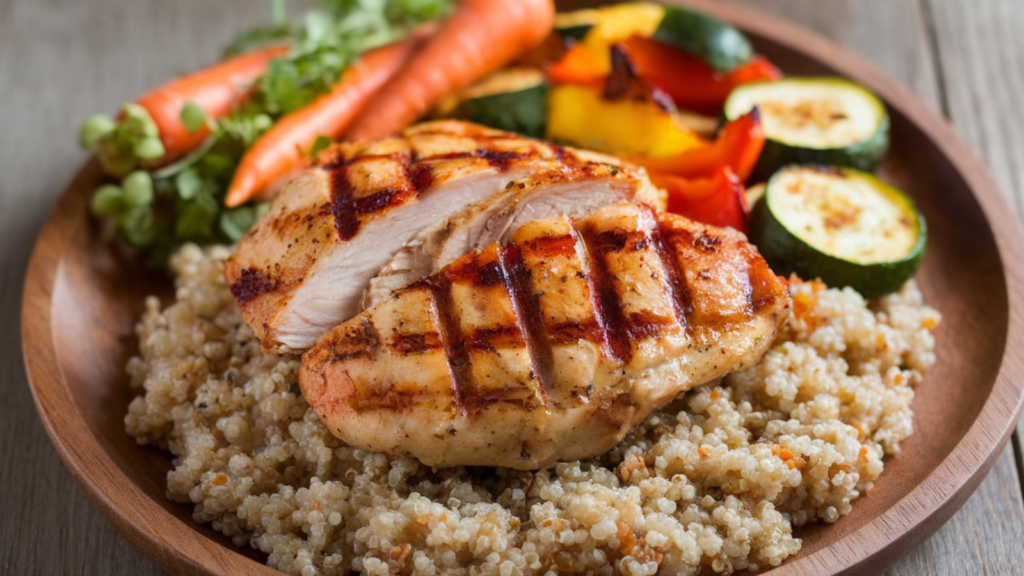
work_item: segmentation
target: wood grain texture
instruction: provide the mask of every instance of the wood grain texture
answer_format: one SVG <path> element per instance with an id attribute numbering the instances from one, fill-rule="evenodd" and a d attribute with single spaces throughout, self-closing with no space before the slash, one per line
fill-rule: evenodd
<path id="1" fill-rule="evenodd" d="M 31 242 L 46 213 L 83 158 L 74 145 L 74 128 L 87 113 L 106 109 L 177 72 L 207 63 L 230 32 L 264 15 L 241 0 L 208 3 L 201 0 L 118 2 L 111 0 L 0 1 L 0 68 L 4 78 L 18 80 L 0 85 L 0 124 L 6 128 L 0 139 L 0 167 L 8 176 L 0 186 L 0 324 L 6 357 L 0 368 L 10 391 L 0 410 L 0 508 L 6 513 L 0 516 L 0 574 L 160 574 L 160 570 L 120 538 L 89 504 L 55 456 L 31 404 L 20 359 L 16 327 L 21 280 Z M 864 54 L 933 103 L 942 101 L 929 39 L 927 14 L 915 0 L 750 0 L 746 3 L 787 15 Z M 1019 545 L 1024 524 L 1012 455 L 1007 451 L 979 491 L 942 531 L 918 550 L 900 561 L 888 574 L 1021 574 L 1024 561 Z M 943 13 L 949 35 L 965 34 L 960 0 L 931 1 L 945 86 L 962 73 L 980 74 L 991 82 L 1000 79 L 1000 68 L 984 62 L 999 50 L 1003 62 L 1018 62 L 1023 53 L 1013 32 L 1024 26 L 1019 0 L 980 0 L 971 4 L 969 36 L 945 43 Z M 991 162 L 1005 190 L 1021 197 L 1021 146 L 1014 129 L 1021 125 L 1019 76 L 1014 99 L 1006 99 L 985 121 L 971 120 L 978 110 L 978 94 L 963 86 L 946 90 L 950 116 L 971 144 Z M 990 138 L 1009 144 L 1014 153 L 989 150 Z"/>
<path id="2" fill-rule="evenodd" d="M 1024 21 L 1024 4 L 1016 0 L 988 0 L 984 2 L 963 2 L 959 0 L 923 0 L 923 7 L 930 31 L 936 61 L 944 89 L 943 100 L 946 114 L 961 135 L 984 159 L 1020 217 L 1024 216 L 1024 138 L 1021 105 L 1024 100 L 1024 38 L 1018 33 Z M 1024 541 L 1024 507 L 1021 496 L 1024 491 L 1024 422 L 1022 418 L 1011 448 L 1014 458 L 1004 456 L 978 494 L 957 515 L 968 521 L 951 522 L 936 538 L 947 541 L 970 541 L 975 550 L 974 570 L 984 574 L 1024 573 L 1020 543 Z M 1005 524 L 1004 530 L 973 520 L 976 515 L 1018 519 Z M 988 545 L 993 548 L 993 554 L 977 554 L 977 548 Z M 1011 480 L 1017 480 L 1016 491 Z"/>

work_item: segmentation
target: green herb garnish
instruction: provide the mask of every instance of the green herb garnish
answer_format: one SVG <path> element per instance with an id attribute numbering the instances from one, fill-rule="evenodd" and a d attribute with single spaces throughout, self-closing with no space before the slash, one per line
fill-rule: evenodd
<path id="1" fill-rule="evenodd" d="M 180 112 L 181 122 L 190 133 L 208 127 L 211 135 L 200 147 L 175 163 L 152 170 L 149 165 L 166 154 L 156 124 L 143 107 L 129 102 L 117 119 L 98 114 L 87 119 L 80 130 L 80 145 L 96 153 L 104 172 L 116 181 L 96 190 L 90 208 L 97 217 L 112 218 L 120 238 L 131 246 L 148 251 L 151 261 L 162 267 L 175 248 L 186 242 L 237 242 L 267 209 L 265 202 L 228 210 L 222 203 L 242 155 L 282 116 L 305 106 L 332 88 L 346 69 L 368 50 L 401 39 L 417 24 L 444 16 L 451 10 L 452 0 L 320 0 L 318 9 L 308 11 L 292 22 L 287 19 L 283 0 L 271 0 L 272 25 L 240 33 L 225 51 L 225 58 L 273 45 L 286 44 L 292 48 L 285 57 L 272 61 L 266 72 L 256 81 L 248 101 L 225 117 L 211 120 L 197 103 L 187 103 Z M 331 142 L 322 136 L 307 153 L 312 157 Z"/>

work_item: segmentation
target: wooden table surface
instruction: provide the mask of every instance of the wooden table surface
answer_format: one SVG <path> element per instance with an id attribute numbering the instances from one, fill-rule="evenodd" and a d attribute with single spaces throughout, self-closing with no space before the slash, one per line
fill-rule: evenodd
<path id="1" fill-rule="evenodd" d="M 0 241 L 0 381 L 4 385 L 0 419 L 0 575 L 65 575 L 144 576 L 163 572 L 115 532 L 90 503 L 58 459 L 34 410 L 22 362 L 18 321 L 24 272 L 35 236 L 52 205 L 86 156 L 76 146 L 77 125 L 91 112 L 105 111 L 174 75 L 209 62 L 236 29 L 267 19 L 267 10 L 260 0 L 0 0 Z M 1024 34 L 1024 0 L 742 0 L 801 23 L 854 50 L 906 84 L 950 119 L 968 143 L 987 161 L 1020 217 L 1024 212 Z M 897 561 L 887 575 L 1024 575 L 1024 461 L 1021 450 L 1024 432 L 1020 427 L 978 492 L 937 534 L 912 553 Z"/>

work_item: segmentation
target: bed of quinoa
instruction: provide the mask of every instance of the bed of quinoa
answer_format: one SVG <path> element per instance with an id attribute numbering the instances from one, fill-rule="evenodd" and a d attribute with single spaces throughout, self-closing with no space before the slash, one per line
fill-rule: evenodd
<path id="1" fill-rule="evenodd" d="M 265 551 L 268 564 L 293 575 L 347 574 L 567 574 L 703 574 L 767 569 L 801 549 L 792 529 L 809 522 L 839 520 L 882 473 L 884 461 L 913 430 L 912 389 L 934 360 L 933 330 L 939 320 L 911 281 L 901 292 L 868 304 L 853 290 L 827 289 L 819 283 L 794 283 L 792 316 L 771 350 L 755 368 L 693 390 L 645 422 L 610 453 L 590 461 L 567 463 L 536 473 L 487 468 L 431 469 L 409 458 L 394 458 L 349 447 L 326 431 L 299 392 L 299 357 L 264 356 L 253 333 L 242 321 L 221 273 L 229 248 L 185 246 L 171 261 L 178 282 L 175 302 L 164 309 L 151 297 L 137 329 L 141 353 L 127 365 L 136 396 L 125 419 L 127 430 L 140 443 L 157 445 L 175 455 L 167 480 L 169 498 L 193 506 L 195 521 L 208 523 L 240 545 Z"/>

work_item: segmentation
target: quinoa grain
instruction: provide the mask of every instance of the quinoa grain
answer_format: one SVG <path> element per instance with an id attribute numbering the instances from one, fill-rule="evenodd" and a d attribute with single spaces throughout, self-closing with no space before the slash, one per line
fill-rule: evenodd
<path id="1" fill-rule="evenodd" d="M 330 434 L 298 392 L 299 357 L 264 355 L 254 334 L 242 321 L 222 274 L 228 247 L 200 248 L 188 245 L 170 260 L 177 277 L 176 301 L 164 309 L 150 297 L 137 329 L 141 353 L 126 365 L 136 396 L 125 418 L 126 430 L 141 444 L 157 445 L 175 456 L 167 486 L 169 498 L 193 506 L 194 519 L 265 553 L 269 565 L 295 576 L 341 575 L 352 571 L 377 575 L 483 574 L 501 576 L 567 573 L 698 575 L 705 565 L 719 573 L 772 568 L 801 548 L 792 528 L 814 521 L 835 522 L 850 511 L 852 502 L 869 490 L 883 470 L 885 455 L 894 455 L 913 428 L 913 387 L 935 360 L 933 330 L 941 318 L 924 304 L 914 283 L 869 305 L 856 292 L 793 282 L 794 313 L 771 349 L 754 368 L 692 390 L 647 420 L 607 454 L 588 461 L 564 463 L 536 473 L 477 468 L 429 469 L 415 460 L 370 453 L 347 446 Z"/>

